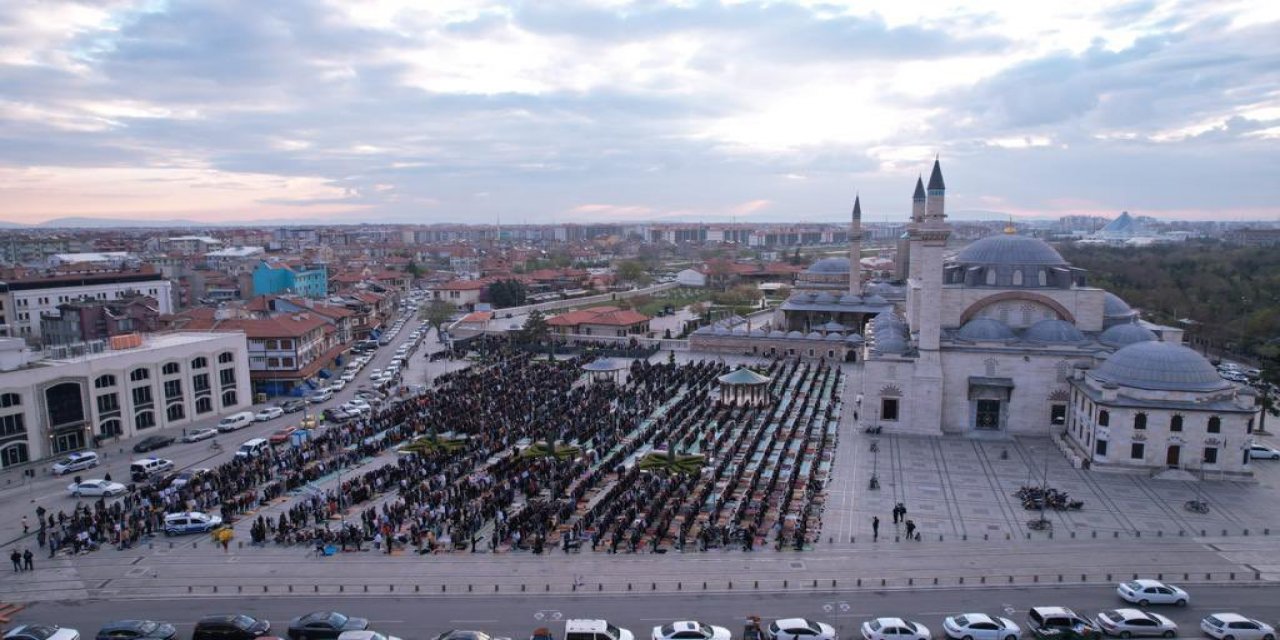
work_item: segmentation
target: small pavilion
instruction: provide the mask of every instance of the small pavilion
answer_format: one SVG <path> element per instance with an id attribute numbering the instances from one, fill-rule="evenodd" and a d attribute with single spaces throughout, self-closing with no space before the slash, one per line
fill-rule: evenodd
<path id="1" fill-rule="evenodd" d="M 583 366 L 582 370 L 590 375 L 590 380 L 592 384 L 607 382 L 618 383 L 619 381 L 620 372 L 628 368 L 628 365 L 623 361 L 611 358 L 599 358 Z"/>
<path id="2" fill-rule="evenodd" d="M 768 387 L 771 378 L 744 367 L 740 367 L 732 372 L 717 377 L 720 387 L 720 402 L 736 405 L 759 406 L 770 404 L 773 400 Z"/>

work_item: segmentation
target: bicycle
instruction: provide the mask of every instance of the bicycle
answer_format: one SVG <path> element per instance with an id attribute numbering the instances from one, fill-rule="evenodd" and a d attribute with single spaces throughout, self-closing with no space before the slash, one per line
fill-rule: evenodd
<path id="1" fill-rule="evenodd" d="M 1194 513 L 1203 514 L 1209 513 L 1210 508 L 1207 502 L 1193 499 L 1184 503 L 1184 508 L 1189 511 Z"/>

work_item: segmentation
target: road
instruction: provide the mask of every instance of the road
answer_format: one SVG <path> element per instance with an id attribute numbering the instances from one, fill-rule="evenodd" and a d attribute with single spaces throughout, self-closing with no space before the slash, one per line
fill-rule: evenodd
<path id="1" fill-rule="evenodd" d="M 65 476 L 55 476 L 48 471 L 52 462 L 38 466 L 35 479 L 27 480 L 15 471 L 0 474 L 0 547 L 17 542 L 24 545 L 20 520 L 24 514 L 34 523 L 36 506 L 41 506 L 54 513 L 61 509 L 70 512 L 78 500 L 68 495 L 66 489 L 75 474 L 87 479 L 101 478 L 108 472 L 114 481 L 129 483 L 129 462 L 143 456 L 155 456 L 173 460 L 177 470 L 196 467 L 212 468 L 229 460 L 240 443 L 255 437 L 266 437 L 276 430 L 289 425 L 297 425 L 305 415 L 314 415 L 326 408 L 335 407 L 353 397 L 361 384 L 368 384 L 371 371 L 385 368 L 390 362 L 397 347 L 410 339 L 410 334 L 417 323 L 411 319 L 397 335 L 392 344 L 378 349 L 373 360 L 361 370 L 357 378 L 329 401 L 308 406 L 305 412 L 291 413 L 266 422 L 258 422 L 232 433 L 219 435 L 217 439 L 224 446 L 221 452 L 211 450 L 209 441 L 190 443 L 179 442 L 168 447 L 143 454 L 134 454 L 131 448 L 138 438 L 121 441 L 97 450 L 103 461 L 98 468 Z M 402 385 L 422 384 L 428 369 L 444 370 L 450 363 L 428 363 L 422 354 L 440 349 L 434 330 L 425 337 L 409 362 L 409 368 L 402 376 Z M 185 428 L 189 431 L 215 426 L 225 414 L 197 421 Z M 271 402 L 245 409 L 255 411 L 277 404 L 284 398 L 274 398 Z M 163 430 L 156 433 L 181 437 L 182 431 Z M 32 538 L 29 543 L 33 548 L 36 542 Z"/>
<path id="2" fill-rule="evenodd" d="M 858 636 L 858 625 L 870 617 L 900 616 L 923 623 L 941 638 L 941 620 L 946 615 L 977 611 L 1009 617 L 1022 625 L 1031 606 L 1068 606 L 1085 616 L 1123 605 L 1110 586 L 902 591 L 856 593 L 671 595 L 495 596 L 423 597 L 241 597 L 59 602 L 37 602 L 16 616 L 15 622 L 50 622 L 74 628 L 87 636 L 108 620 L 131 618 L 161 619 L 177 624 L 180 637 L 189 637 L 197 617 L 213 613 L 241 612 L 270 620 L 275 633 L 283 635 L 290 618 L 314 610 L 332 609 L 371 619 L 373 629 L 409 640 L 425 639 L 451 628 L 481 629 L 494 635 L 524 638 L 536 627 L 547 626 L 562 638 L 564 618 L 602 618 L 632 631 L 641 640 L 649 636 L 652 626 L 679 619 L 694 619 L 727 627 L 739 638 L 745 616 L 755 614 L 767 620 L 801 615 L 833 624 L 843 638 Z M 1186 608 L 1155 608 L 1178 623 L 1181 637 L 1200 637 L 1198 621 L 1210 612 L 1235 611 L 1273 623 L 1280 617 L 1280 587 L 1202 587 L 1192 589 L 1193 604 Z"/>

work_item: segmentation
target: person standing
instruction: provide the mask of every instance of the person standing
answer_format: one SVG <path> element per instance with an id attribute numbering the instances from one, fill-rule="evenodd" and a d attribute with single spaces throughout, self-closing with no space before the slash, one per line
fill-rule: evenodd
<path id="1" fill-rule="evenodd" d="M 23 530 L 23 534 L 25 535 L 29 533 L 29 524 L 27 516 L 23 515 L 21 518 L 21 523 Z"/>
<path id="2" fill-rule="evenodd" d="M 11 559 L 14 568 L 14 572 L 18 572 L 22 571 L 22 555 L 15 547 L 11 554 Z"/>
<path id="3" fill-rule="evenodd" d="M 35 557 L 29 548 L 25 550 L 23 555 L 24 563 L 24 570 L 29 571 L 34 571 L 33 558 Z"/>
<path id="4" fill-rule="evenodd" d="M 872 529 L 873 527 L 873 541 L 878 541 L 878 537 L 879 527 L 880 522 L 878 516 L 873 516 Z"/>
<path id="5" fill-rule="evenodd" d="M 914 534 L 916 527 L 915 523 L 911 520 L 905 520 L 906 528 L 906 535 L 908 540 L 912 540 L 914 538 Z"/>

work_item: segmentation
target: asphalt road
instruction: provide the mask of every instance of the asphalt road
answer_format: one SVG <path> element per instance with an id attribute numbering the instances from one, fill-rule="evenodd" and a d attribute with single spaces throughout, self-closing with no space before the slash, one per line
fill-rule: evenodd
<path id="1" fill-rule="evenodd" d="M 46 622 L 78 629 L 84 637 L 91 637 L 102 623 L 115 619 L 140 618 L 164 620 L 177 624 L 180 638 L 188 638 L 198 617 L 213 613 L 240 612 L 271 620 L 273 632 L 283 634 L 290 618 L 314 610 L 332 609 L 371 619 L 373 629 L 409 640 L 426 640 L 449 628 L 479 629 L 501 637 L 526 638 L 535 627 L 546 626 L 563 638 L 563 618 L 603 618 L 634 633 L 639 640 L 649 637 L 653 626 L 680 619 L 694 619 L 727 627 L 739 638 L 745 617 L 754 613 L 767 620 L 798 615 L 834 624 L 842 638 L 858 637 L 858 626 L 869 617 L 900 616 L 926 624 L 940 639 L 943 616 L 974 611 L 1009 617 L 1022 625 L 1031 606 L 1069 606 L 1086 617 L 1123 604 L 1108 586 L 1006 589 L 971 589 L 853 593 L 672 595 L 515 597 L 511 596 L 405 597 L 243 597 L 61 602 L 38 602 L 18 614 L 13 622 Z M 1186 608 L 1154 608 L 1179 624 L 1181 637 L 1200 637 L 1199 620 L 1211 612 L 1234 611 L 1275 624 L 1280 614 L 1280 587 L 1201 587 L 1191 589 L 1193 604 Z"/>

